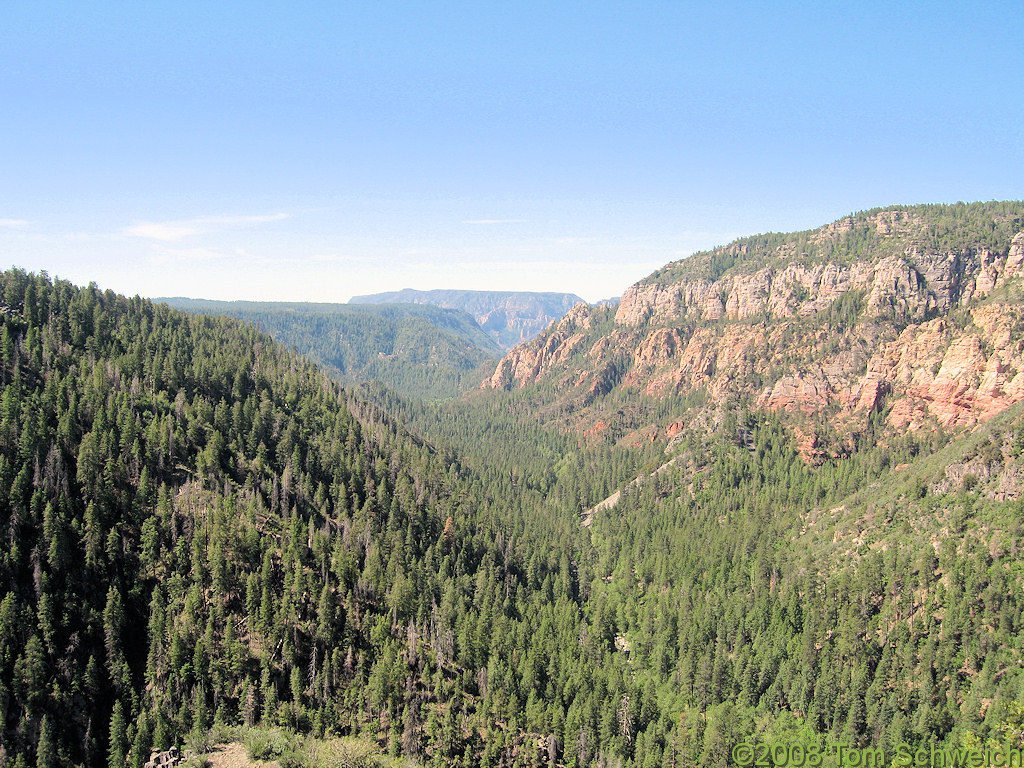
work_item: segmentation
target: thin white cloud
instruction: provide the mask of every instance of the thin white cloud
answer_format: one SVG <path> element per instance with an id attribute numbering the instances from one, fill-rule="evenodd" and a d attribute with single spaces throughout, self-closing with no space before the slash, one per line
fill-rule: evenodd
<path id="1" fill-rule="evenodd" d="M 479 219 L 475 220 L 466 220 L 462 221 L 463 224 L 472 225 L 489 225 L 502 224 L 523 223 L 523 220 L 519 219 Z"/>
<path id="2" fill-rule="evenodd" d="M 290 217 L 285 212 L 276 214 L 248 216 L 212 216 L 169 222 L 139 222 L 124 229 L 123 233 L 131 236 L 167 242 L 177 241 L 192 236 L 227 228 L 240 227 L 283 220 Z"/>
<path id="3" fill-rule="evenodd" d="M 3 218 L 5 219 L 0 219 L 0 228 L 15 229 L 20 230 L 29 228 L 29 222 L 25 220 Z"/>
<path id="4" fill-rule="evenodd" d="M 144 222 L 125 228 L 125 233 L 132 236 L 168 242 L 175 241 L 196 234 L 200 231 L 197 227 L 183 224 Z"/>

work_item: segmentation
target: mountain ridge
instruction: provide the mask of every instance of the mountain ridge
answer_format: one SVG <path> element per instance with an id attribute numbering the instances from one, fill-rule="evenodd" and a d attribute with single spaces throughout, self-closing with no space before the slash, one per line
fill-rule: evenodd
<path id="1" fill-rule="evenodd" d="M 501 291 L 484 291 L 451 289 L 421 290 L 405 288 L 399 291 L 355 296 L 349 302 L 353 304 L 374 304 L 399 303 L 433 304 L 441 307 L 460 309 L 472 315 L 500 346 L 506 349 L 533 338 L 572 307 L 584 300 L 574 294 L 551 292 Z"/>
<path id="2" fill-rule="evenodd" d="M 546 383 L 591 413 L 576 415 L 578 429 L 603 432 L 608 420 L 595 417 L 593 403 L 615 393 L 637 392 L 660 401 L 699 394 L 713 403 L 740 396 L 757 408 L 787 413 L 807 458 L 849 450 L 850 438 L 870 415 L 884 406 L 887 423 L 894 429 L 971 426 L 1024 397 L 1020 276 L 1024 273 L 1024 202 L 876 208 L 806 232 L 749 237 L 668 265 L 627 289 L 615 311 L 578 306 L 538 338 L 507 353 L 482 388 L 528 387 Z M 670 436 L 674 422 L 657 424 L 662 440 Z"/>
<path id="3" fill-rule="evenodd" d="M 355 305 L 347 304 L 281 302 L 227 302 L 175 297 L 154 300 L 191 313 L 226 315 L 255 324 L 278 340 L 317 361 L 348 384 L 379 380 L 405 396 L 425 398 L 452 398 L 473 385 L 481 367 L 500 356 L 502 348 L 463 310 L 416 304 Z"/>

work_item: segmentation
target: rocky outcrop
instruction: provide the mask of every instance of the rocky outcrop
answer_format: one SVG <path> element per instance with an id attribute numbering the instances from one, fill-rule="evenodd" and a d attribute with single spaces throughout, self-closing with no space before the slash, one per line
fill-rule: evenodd
<path id="1" fill-rule="evenodd" d="M 195 759 L 195 753 L 190 750 L 184 750 L 181 754 L 176 747 L 172 747 L 165 751 L 152 750 L 149 760 L 144 764 L 146 768 L 171 768 L 188 763 L 193 763 Z"/>
<path id="2" fill-rule="evenodd" d="M 964 245 L 946 250 L 924 245 L 943 238 L 919 236 L 929 211 L 881 211 L 861 221 L 850 217 L 799 238 L 777 238 L 768 257 L 744 260 L 749 243 L 732 245 L 737 264 L 715 278 L 671 266 L 624 291 L 610 330 L 596 334 L 595 310 L 579 305 L 538 340 L 516 348 L 503 359 L 484 387 L 522 387 L 555 376 L 568 393 L 579 392 L 583 405 L 616 386 L 630 387 L 659 398 L 703 391 L 712 404 L 734 395 L 747 395 L 756 406 L 786 414 L 800 430 L 801 448 L 808 457 L 822 451 L 815 421 L 841 432 L 861 428 L 868 413 L 883 409 L 892 429 L 917 429 L 931 425 L 953 428 L 972 426 L 1024 398 L 1024 310 L 1017 281 L 1024 273 L 1024 232 L 1008 233 L 1002 247 Z M 830 261 L 822 256 L 834 243 L 866 229 L 877 251 Z M 678 422 L 658 428 L 672 438 L 682 428 Z M 800 250 L 818 248 L 813 259 Z"/>
<path id="3" fill-rule="evenodd" d="M 780 409 L 791 412 L 800 411 L 811 413 L 824 409 L 829 403 L 832 390 L 819 371 L 810 371 L 790 376 L 785 376 L 776 381 L 774 385 L 767 390 L 762 400 L 763 406 L 769 409 Z"/>
<path id="4" fill-rule="evenodd" d="M 643 281 L 625 290 L 616 312 L 616 323 L 628 326 L 685 319 L 714 322 L 722 318 L 741 320 L 764 315 L 772 318 L 809 317 L 829 308 L 840 296 L 852 290 L 865 291 L 867 313 L 918 322 L 947 312 L 953 306 L 977 296 L 984 297 L 1024 271 L 1024 231 L 1015 235 L 1005 254 L 988 249 L 940 253 L 925 251 L 917 246 L 908 246 L 902 254 L 851 263 L 807 263 L 803 259 L 751 271 L 728 274 L 717 280 L 699 278 L 663 285 L 655 281 Z M 894 216 L 876 216 L 875 224 L 881 234 L 904 234 L 910 226 L 907 220 L 889 223 Z M 844 229 L 831 225 L 821 230 L 821 236 Z"/>
<path id="5" fill-rule="evenodd" d="M 777 318 L 808 317 L 829 309 L 842 294 L 855 290 L 866 292 L 866 307 L 869 314 L 921 321 L 931 314 L 945 312 L 959 299 L 964 271 L 971 266 L 955 254 L 940 255 L 912 253 L 902 257 L 886 257 L 876 262 L 847 265 L 830 263 L 813 265 L 792 262 L 781 269 L 767 267 L 751 273 L 726 276 L 717 281 L 702 279 L 664 286 L 653 283 L 636 284 L 625 291 L 616 313 L 616 323 L 636 327 L 652 321 L 671 321 L 685 318 L 711 322 L 721 319 L 741 320 L 762 317 Z M 979 270 L 972 284 L 967 287 L 969 297 L 976 289 L 988 294 L 998 283 L 1001 273 L 991 264 L 987 272 Z"/>
<path id="6" fill-rule="evenodd" d="M 977 307 L 972 314 L 979 329 L 979 333 L 965 333 L 941 320 L 907 327 L 896 340 L 883 346 L 869 363 L 869 375 L 885 382 L 894 394 L 889 420 L 895 428 L 918 428 L 924 424 L 923 416 L 930 415 L 943 427 L 969 426 L 988 419 L 1024 397 L 1024 375 L 1018 372 L 1024 365 L 1021 339 L 1011 332 L 1011 325 L 1022 316 L 1016 306 L 1006 304 Z"/>
<path id="7" fill-rule="evenodd" d="M 1005 444 L 1000 446 L 991 443 L 981 450 L 986 454 L 965 457 L 946 466 L 943 477 L 931 484 L 928 490 L 932 493 L 943 494 L 961 491 L 976 492 L 996 501 L 1015 501 L 1024 497 L 1024 465 L 1014 449 L 1006 450 L 1011 447 Z M 1011 432 L 1011 443 L 1016 436 Z"/>
<path id="8" fill-rule="evenodd" d="M 567 360 L 585 343 L 587 337 L 585 333 L 591 326 L 590 307 L 585 303 L 579 303 L 567 312 L 550 331 L 532 342 L 515 347 L 499 362 L 493 375 L 483 382 L 482 388 L 507 388 L 517 381 L 521 386 L 537 380 L 554 366 Z"/>

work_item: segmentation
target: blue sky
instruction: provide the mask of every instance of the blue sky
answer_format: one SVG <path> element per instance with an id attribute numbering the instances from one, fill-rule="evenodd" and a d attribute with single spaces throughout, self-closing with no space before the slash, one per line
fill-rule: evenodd
<path id="1" fill-rule="evenodd" d="M 342 302 L 354 294 L 410 287 L 573 291 L 592 301 L 612 295 L 666 262 L 745 234 L 810 228 L 857 210 L 886 204 L 1024 198 L 1024 52 L 1020 2 L 531 2 L 256 2 L 8 3 L 0 12 L 0 251 L 4 262 L 131 294 Z"/>

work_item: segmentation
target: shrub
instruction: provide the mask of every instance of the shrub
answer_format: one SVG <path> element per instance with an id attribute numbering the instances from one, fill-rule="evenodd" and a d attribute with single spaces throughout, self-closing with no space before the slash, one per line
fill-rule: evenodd
<path id="1" fill-rule="evenodd" d="M 252 729 L 245 736 L 244 742 L 249 758 L 256 760 L 269 760 L 274 759 L 288 752 L 291 748 L 290 740 L 285 733 L 276 729 Z"/>
<path id="2" fill-rule="evenodd" d="M 379 768 L 382 764 L 380 749 L 376 744 L 370 741 L 350 737 L 348 738 L 334 739 L 317 745 L 316 754 L 316 762 L 324 768 Z"/>
<path id="3" fill-rule="evenodd" d="M 297 749 L 290 747 L 276 759 L 281 768 L 307 768 L 307 763 L 304 755 Z"/>
<path id="4" fill-rule="evenodd" d="M 185 737 L 185 748 L 199 755 L 210 752 L 218 742 L 214 737 L 212 731 L 193 731 Z"/>

